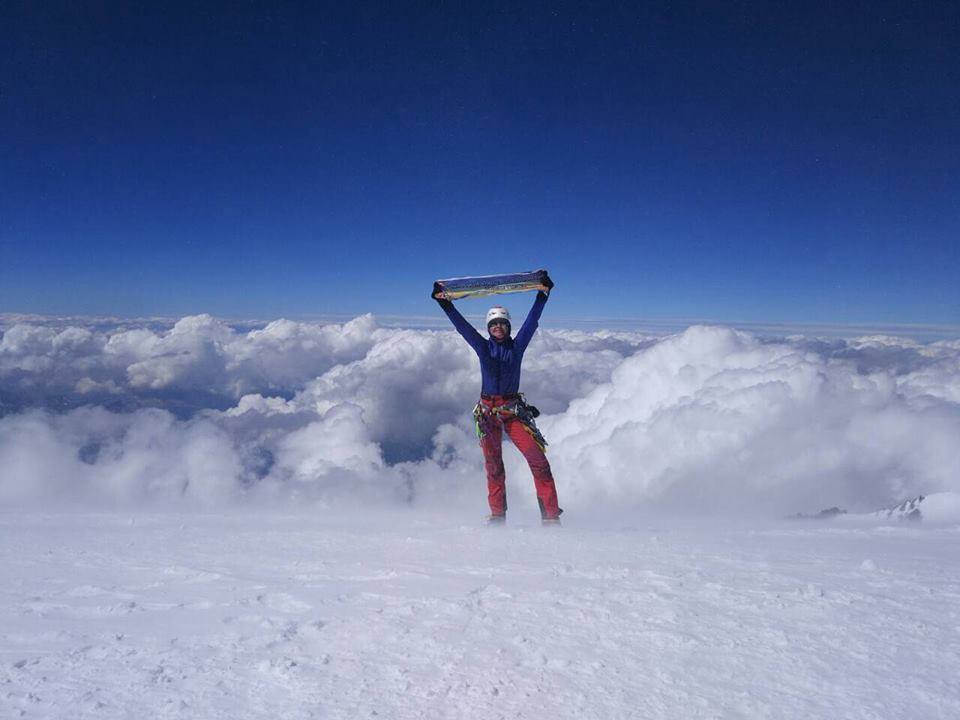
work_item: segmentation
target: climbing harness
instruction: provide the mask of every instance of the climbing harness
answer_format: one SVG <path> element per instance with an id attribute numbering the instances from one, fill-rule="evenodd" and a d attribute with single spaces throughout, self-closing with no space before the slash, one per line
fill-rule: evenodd
<path id="1" fill-rule="evenodd" d="M 542 451 L 546 450 L 547 442 L 537 426 L 535 420 L 540 414 L 539 410 L 534 406 L 527 404 L 522 393 L 514 396 L 507 396 L 507 403 L 489 406 L 484 404 L 484 395 L 473 410 L 475 429 L 478 439 L 482 440 L 490 430 L 494 423 L 502 423 L 507 420 L 516 418 L 533 438 Z"/>

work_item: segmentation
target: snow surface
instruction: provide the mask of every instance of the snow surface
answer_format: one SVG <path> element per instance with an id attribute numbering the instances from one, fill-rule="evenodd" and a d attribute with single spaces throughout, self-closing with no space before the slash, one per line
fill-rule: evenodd
<path id="1" fill-rule="evenodd" d="M 851 527 L 800 521 L 737 527 L 661 519 L 542 528 L 518 514 L 506 528 L 484 528 L 468 517 L 448 518 L 410 511 L 347 516 L 341 513 L 253 514 L 5 514 L 0 517 L 0 718 L 804 718 L 960 718 L 960 528 L 907 525 Z"/>

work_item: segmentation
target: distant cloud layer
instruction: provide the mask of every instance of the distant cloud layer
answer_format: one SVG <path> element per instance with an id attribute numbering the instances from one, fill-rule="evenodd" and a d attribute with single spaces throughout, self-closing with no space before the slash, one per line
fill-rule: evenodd
<path id="1" fill-rule="evenodd" d="M 250 330 L 206 316 L 185 317 L 172 325 L 15 322 L 5 326 L 0 340 L 0 503 L 7 506 L 59 503 L 109 505 L 176 502 L 208 507 L 232 503 L 415 503 L 483 507 L 483 467 L 468 416 L 479 389 L 479 372 L 474 354 L 453 331 L 387 328 L 368 315 L 340 324 L 276 321 Z M 793 337 L 774 341 L 723 327 L 698 327 L 665 337 L 623 332 L 539 331 L 526 356 L 522 387 L 539 408 L 562 501 L 572 513 L 658 507 L 786 513 L 837 505 L 866 510 L 916 494 L 960 490 L 960 340 L 924 344 L 882 336 L 846 340 Z M 506 452 L 512 507 L 534 504 L 529 473 L 518 453 Z"/>

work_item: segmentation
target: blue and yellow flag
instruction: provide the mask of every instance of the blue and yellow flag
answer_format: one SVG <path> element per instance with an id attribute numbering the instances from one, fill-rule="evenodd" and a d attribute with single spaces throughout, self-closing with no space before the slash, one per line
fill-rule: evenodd
<path id="1" fill-rule="evenodd" d="M 543 283 L 547 275 L 547 270 L 539 270 L 508 274 L 455 278 L 435 281 L 434 296 L 442 299 L 453 300 L 469 297 L 480 297 L 498 294 L 521 292 L 533 290 L 547 290 Z"/>

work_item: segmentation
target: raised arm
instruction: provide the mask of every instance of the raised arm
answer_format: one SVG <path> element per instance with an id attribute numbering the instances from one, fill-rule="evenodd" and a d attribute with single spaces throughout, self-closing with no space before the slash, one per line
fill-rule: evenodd
<path id="1" fill-rule="evenodd" d="M 486 342 L 480 334 L 459 312 L 451 301 L 442 298 L 438 298 L 435 294 L 431 295 L 435 299 L 451 321 L 455 328 L 468 344 L 480 355 L 486 347 Z"/>
<path id="2" fill-rule="evenodd" d="M 526 319 L 514 339 L 515 347 L 522 353 L 526 348 L 533 336 L 539 324 L 539 320 L 548 297 L 547 293 L 539 290 L 533 305 L 530 310 Z"/>

